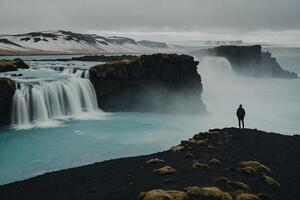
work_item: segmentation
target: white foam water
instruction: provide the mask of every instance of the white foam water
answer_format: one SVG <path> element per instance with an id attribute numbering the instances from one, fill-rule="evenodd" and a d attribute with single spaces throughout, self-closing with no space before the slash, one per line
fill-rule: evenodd
<path id="1" fill-rule="evenodd" d="M 30 125 L 35 125 L 40 127 L 44 127 L 57 125 L 53 119 L 61 119 L 67 117 L 80 117 L 84 113 L 92 113 L 98 111 L 97 98 L 93 87 L 89 79 L 80 78 L 73 75 L 68 78 L 54 81 L 42 81 L 35 83 L 25 84 L 21 83 L 19 89 L 17 89 L 13 98 L 12 115 L 11 124 L 20 127 L 30 127 Z"/>
<path id="2" fill-rule="evenodd" d="M 73 74 L 77 77 L 85 78 L 88 79 L 89 77 L 89 70 L 83 69 L 67 68 L 63 70 L 63 73 L 66 74 Z"/>

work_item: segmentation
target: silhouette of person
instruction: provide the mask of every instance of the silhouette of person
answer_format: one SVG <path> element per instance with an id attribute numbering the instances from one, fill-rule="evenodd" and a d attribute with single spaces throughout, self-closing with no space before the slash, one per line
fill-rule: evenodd
<path id="1" fill-rule="evenodd" d="M 239 128 L 241 128 L 241 124 L 242 122 L 242 127 L 244 130 L 244 124 L 245 110 L 243 109 L 241 104 L 240 104 L 238 109 L 237 110 L 236 114 L 238 118 Z"/>

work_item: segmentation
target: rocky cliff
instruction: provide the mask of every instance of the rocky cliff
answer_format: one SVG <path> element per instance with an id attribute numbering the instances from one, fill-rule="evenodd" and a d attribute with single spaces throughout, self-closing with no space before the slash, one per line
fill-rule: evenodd
<path id="1" fill-rule="evenodd" d="M 226 57 L 229 61 L 233 67 L 234 71 L 240 74 L 248 76 L 261 77 L 265 77 L 284 78 L 293 79 L 297 78 L 297 74 L 286 70 L 283 70 L 277 62 L 275 58 L 271 56 L 271 53 L 267 52 L 262 52 L 260 45 L 255 45 L 253 46 L 221 46 L 213 48 L 210 52 L 210 54 L 218 56 Z"/>
<path id="2" fill-rule="evenodd" d="M 198 62 L 194 61 L 193 57 L 185 55 L 167 54 L 155 54 L 151 55 L 143 55 L 139 57 L 134 57 L 117 61 L 110 62 L 92 67 L 90 70 L 90 78 L 96 90 L 99 107 L 105 111 L 127 111 L 150 112 L 173 112 L 196 113 L 200 113 L 205 111 L 205 107 L 201 99 L 202 87 L 201 78 L 197 71 Z"/>
<path id="3" fill-rule="evenodd" d="M 11 107 L 12 99 L 15 92 L 16 86 L 15 88 L 15 83 L 14 81 L 4 77 L 0 77 L 0 118 L 0 126 L 7 125 L 10 123 L 11 109 L 10 109 Z"/>

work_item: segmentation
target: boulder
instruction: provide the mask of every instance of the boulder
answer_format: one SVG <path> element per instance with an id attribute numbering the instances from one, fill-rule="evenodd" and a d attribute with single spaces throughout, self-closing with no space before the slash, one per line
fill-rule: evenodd
<path id="1" fill-rule="evenodd" d="M 152 158 L 154 159 L 151 159 L 145 162 L 148 164 L 157 163 L 162 163 L 166 162 L 162 159 L 156 158 Z"/>
<path id="2" fill-rule="evenodd" d="M 187 200 L 188 198 L 187 194 L 185 192 L 173 190 L 167 190 L 167 191 L 160 189 L 157 189 L 146 192 L 141 192 L 139 195 L 139 200 Z"/>
<path id="3" fill-rule="evenodd" d="M 17 68 L 27 69 L 30 67 L 24 62 L 20 59 L 17 58 L 17 59 L 11 61 L 9 60 L 0 60 L 0 72 L 16 71 L 19 69 Z"/>
<path id="4" fill-rule="evenodd" d="M 263 182 L 267 185 L 280 187 L 280 184 L 276 181 L 270 176 L 264 175 L 262 175 Z"/>
<path id="5" fill-rule="evenodd" d="M 201 78 L 197 71 L 198 62 L 194 61 L 193 57 L 185 55 L 169 54 L 155 54 L 151 55 L 143 55 L 139 57 L 130 57 L 120 60 L 94 66 L 90 68 L 90 78 L 94 86 L 97 96 L 99 107 L 105 111 L 124 111 L 147 112 L 164 112 L 169 113 L 173 112 L 196 113 L 202 113 L 206 111 L 203 103 L 201 99 L 202 87 Z"/>
<path id="6" fill-rule="evenodd" d="M 192 163 L 192 168 L 195 169 L 199 169 L 210 170 L 210 169 L 209 165 L 202 163 L 201 163 L 197 160 L 193 160 Z"/>
<path id="7" fill-rule="evenodd" d="M 13 96 L 15 92 L 16 88 L 15 83 L 13 80 L 3 77 L 0 77 L 0 111 L 1 109 L 0 116 L 0 126 L 6 125 L 10 124 L 11 114 L 11 107 Z"/>
<path id="8" fill-rule="evenodd" d="M 29 67 L 22 59 L 18 58 L 14 59 L 13 61 L 18 69 L 28 69 Z"/>
<path id="9" fill-rule="evenodd" d="M 257 195 L 248 193 L 241 193 L 239 194 L 238 194 L 236 199 L 239 200 L 261 200 Z"/>
<path id="10" fill-rule="evenodd" d="M 166 166 L 156 169 L 153 170 L 153 173 L 156 173 L 160 175 L 171 174 L 175 173 L 176 171 L 175 169 L 169 166 Z"/>
<path id="11" fill-rule="evenodd" d="M 271 173 L 271 169 L 263 164 L 257 161 L 244 161 L 239 163 L 240 168 L 237 168 L 239 172 L 240 171 L 245 172 L 249 174 L 254 173 L 252 172 L 257 173 Z"/>
<path id="12" fill-rule="evenodd" d="M 221 164 L 219 160 L 220 159 L 216 159 L 214 158 L 210 160 L 209 164 L 213 166 L 219 166 Z"/>
<path id="13" fill-rule="evenodd" d="M 220 177 L 215 180 L 223 184 L 232 189 L 237 190 L 250 190 L 250 187 L 246 184 L 242 182 L 234 181 L 227 179 L 229 178 L 224 177 Z"/>
<path id="14" fill-rule="evenodd" d="M 204 187 L 192 186 L 194 187 L 190 187 L 184 188 L 184 190 L 190 198 L 191 197 L 196 197 L 200 199 L 202 198 L 204 199 L 206 198 L 220 200 L 232 200 L 232 196 L 228 193 L 223 191 L 217 187 Z"/>

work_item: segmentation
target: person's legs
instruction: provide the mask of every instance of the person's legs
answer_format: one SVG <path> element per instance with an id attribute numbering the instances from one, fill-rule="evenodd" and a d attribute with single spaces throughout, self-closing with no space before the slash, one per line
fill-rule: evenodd
<path id="1" fill-rule="evenodd" d="M 244 130 L 244 119 L 240 120 L 242 121 L 242 127 Z"/>
<path id="2" fill-rule="evenodd" d="M 241 130 L 241 121 L 242 120 L 238 119 L 239 127 Z"/>

